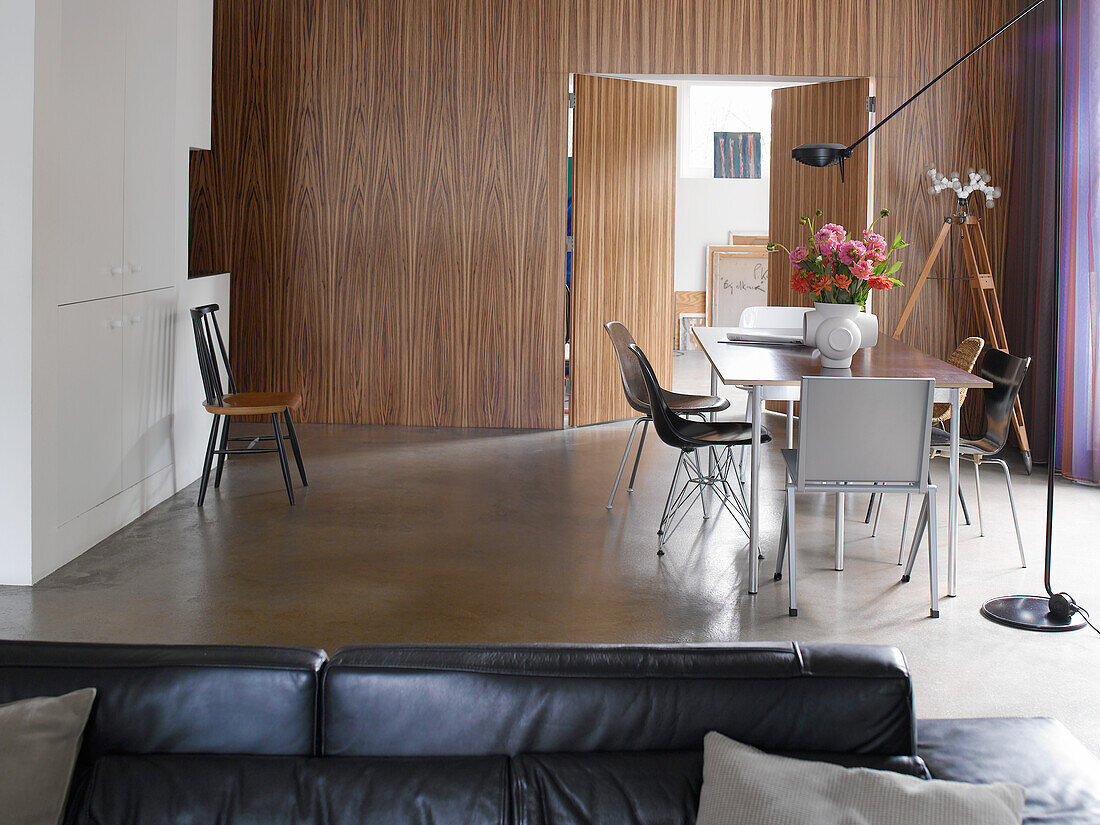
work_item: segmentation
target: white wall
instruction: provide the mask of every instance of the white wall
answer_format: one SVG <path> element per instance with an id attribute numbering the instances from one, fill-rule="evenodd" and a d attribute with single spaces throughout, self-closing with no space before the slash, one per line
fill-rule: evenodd
<path id="1" fill-rule="evenodd" d="M 675 287 L 676 291 L 701 291 L 705 289 L 706 245 L 711 244 L 726 244 L 730 230 L 742 235 L 767 236 L 770 183 L 766 177 L 756 180 L 689 178 L 680 177 L 676 183 Z"/>
<path id="2" fill-rule="evenodd" d="M 6 468 L 0 475 L 0 528 L 4 537 L 0 545 L 0 582 L 29 583 L 31 578 L 31 472 L 32 274 L 35 0 L 0 0 L 0 108 L 4 122 L 0 132 L 0 278 L 8 311 L 0 330 L 0 384 L 5 390 L 0 396 L 0 452 Z"/>

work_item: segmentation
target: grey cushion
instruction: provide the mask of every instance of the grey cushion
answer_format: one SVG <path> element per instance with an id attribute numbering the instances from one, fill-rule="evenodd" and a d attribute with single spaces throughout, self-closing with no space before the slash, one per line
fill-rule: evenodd
<path id="1" fill-rule="evenodd" d="M 1025 789 L 1010 783 L 983 785 L 919 779 L 885 771 L 851 768 L 770 755 L 711 731 L 704 739 L 703 781 L 697 825 L 818 825 L 822 823 L 892 825 L 1021 825 Z"/>
<path id="2" fill-rule="evenodd" d="M 87 688 L 57 697 L 37 697 L 0 705 L 0 809 L 4 822 L 14 825 L 57 825 L 63 814 L 71 776 L 83 733 L 96 693 L 95 688 Z"/>

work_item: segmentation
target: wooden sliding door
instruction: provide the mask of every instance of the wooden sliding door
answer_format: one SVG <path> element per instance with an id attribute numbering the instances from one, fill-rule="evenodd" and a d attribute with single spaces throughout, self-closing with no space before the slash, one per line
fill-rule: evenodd
<path id="1" fill-rule="evenodd" d="M 798 219 L 821 209 L 824 215 L 815 223 L 829 222 L 843 224 L 850 232 L 865 229 L 868 212 L 868 160 L 870 147 L 864 142 L 845 164 L 845 182 L 841 182 L 839 168 L 814 168 L 800 164 L 791 158 L 791 149 L 805 143 L 840 143 L 849 146 L 869 129 L 868 99 L 870 92 L 869 78 L 855 79 L 775 89 L 772 93 L 769 238 L 790 248 L 804 244 L 809 231 Z M 768 304 L 775 306 L 809 305 L 808 297 L 799 296 L 790 289 L 791 266 L 785 254 L 771 255 L 768 284 Z"/>
<path id="2" fill-rule="evenodd" d="M 576 107 L 574 114 L 574 264 L 570 369 L 572 380 L 570 424 L 585 425 L 624 418 L 632 414 L 623 397 L 616 357 L 602 324 L 614 320 L 623 321 L 652 362 L 663 385 L 670 382 L 673 338 L 676 105 L 676 87 L 579 74 L 575 79 Z"/>

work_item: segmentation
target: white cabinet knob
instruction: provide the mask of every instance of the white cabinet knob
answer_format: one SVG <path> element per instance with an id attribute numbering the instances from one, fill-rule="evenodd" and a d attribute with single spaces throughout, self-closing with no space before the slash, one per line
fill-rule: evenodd
<path id="1" fill-rule="evenodd" d="M 122 328 L 123 324 L 122 320 L 110 320 L 107 325 L 109 329 L 117 329 Z"/>
<path id="2" fill-rule="evenodd" d="M 133 274 L 137 274 L 142 272 L 143 270 L 141 266 L 133 264 L 130 264 L 129 270 Z"/>
<path id="3" fill-rule="evenodd" d="M 120 276 L 124 274 L 124 268 L 120 266 L 116 267 L 112 267 L 110 271 L 112 276 Z"/>
<path id="4" fill-rule="evenodd" d="M 134 325 L 139 324 L 143 321 L 142 316 L 138 315 L 130 316 L 129 321 L 130 325 Z"/>

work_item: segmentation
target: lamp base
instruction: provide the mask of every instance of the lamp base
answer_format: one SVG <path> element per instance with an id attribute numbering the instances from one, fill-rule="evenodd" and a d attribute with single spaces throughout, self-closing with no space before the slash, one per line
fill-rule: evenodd
<path id="1" fill-rule="evenodd" d="M 1077 630 L 1085 626 L 1084 618 L 1076 613 L 1067 618 L 1056 617 L 1048 610 L 1049 598 L 1036 596 L 1013 595 L 995 598 L 985 602 L 981 608 L 981 614 L 989 620 L 1015 628 L 1028 630 L 1052 632 Z"/>

